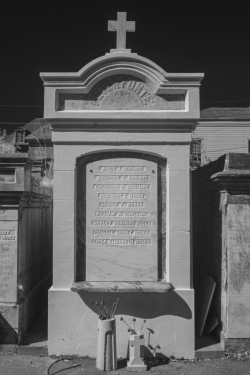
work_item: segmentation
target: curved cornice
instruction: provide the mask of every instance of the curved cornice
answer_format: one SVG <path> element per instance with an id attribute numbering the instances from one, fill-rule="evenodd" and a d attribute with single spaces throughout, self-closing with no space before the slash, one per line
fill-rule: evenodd
<path id="1" fill-rule="evenodd" d="M 62 73 L 40 73 L 40 76 L 43 81 L 45 86 L 79 86 L 90 89 L 99 81 L 109 76 L 120 74 L 127 74 L 135 76 L 148 84 L 155 92 L 160 87 L 168 86 L 172 84 L 186 84 L 199 85 L 203 77 L 203 73 L 180 73 L 176 74 L 172 73 L 167 73 L 156 64 L 148 59 L 133 53 L 120 53 L 109 53 L 92 61 L 86 65 L 78 72 Z"/>

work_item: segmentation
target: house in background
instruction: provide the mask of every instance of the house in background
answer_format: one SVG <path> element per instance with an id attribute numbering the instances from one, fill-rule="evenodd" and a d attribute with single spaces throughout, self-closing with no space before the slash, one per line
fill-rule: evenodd
<path id="1" fill-rule="evenodd" d="M 200 111 L 200 119 L 196 128 L 193 133 L 190 148 L 190 164 L 192 169 L 206 164 L 217 159 L 217 158 L 226 153 L 250 153 L 250 108 L 226 108 L 212 107 Z M 18 128 L 6 137 L 5 141 L 16 146 L 18 152 L 28 152 L 30 158 L 34 159 L 33 172 L 40 170 L 43 175 L 46 169 L 51 168 L 53 161 L 53 144 L 51 138 L 51 131 L 49 122 L 44 118 L 36 118 L 22 127 Z"/>
<path id="2" fill-rule="evenodd" d="M 22 127 L 17 128 L 10 134 L 6 136 L 4 140 L 9 143 L 16 147 L 18 153 L 28 153 L 29 157 L 34 160 L 32 168 L 32 173 L 39 174 L 43 176 L 47 174 L 47 172 L 53 168 L 53 144 L 51 138 L 52 131 L 51 133 L 50 125 L 45 118 L 36 118 Z"/>
<path id="3" fill-rule="evenodd" d="M 250 108 L 222 108 L 212 107 L 201 111 L 200 115 L 200 119 L 196 128 L 193 133 L 190 154 L 190 163 L 192 168 L 203 165 L 215 160 L 222 155 L 226 153 L 250 153 Z"/>

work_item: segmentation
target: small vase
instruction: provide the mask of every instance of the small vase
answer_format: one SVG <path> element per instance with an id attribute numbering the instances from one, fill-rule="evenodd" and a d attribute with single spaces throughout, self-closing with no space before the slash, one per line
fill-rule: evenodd
<path id="1" fill-rule="evenodd" d="M 144 335 L 139 332 L 134 333 L 136 334 L 131 334 L 129 337 L 129 360 L 127 363 L 127 370 L 130 371 L 146 371 L 147 369 L 147 365 L 145 364 L 144 357 L 144 344 L 145 340 L 144 339 Z"/>
<path id="2" fill-rule="evenodd" d="M 96 367 L 100 370 L 105 371 L 109 371 L 117 369 L 117 362 L 116 339 L 116 325 L 115 318 L 104 320 L 98 319 L 98 343 L 97 352 Z"/>

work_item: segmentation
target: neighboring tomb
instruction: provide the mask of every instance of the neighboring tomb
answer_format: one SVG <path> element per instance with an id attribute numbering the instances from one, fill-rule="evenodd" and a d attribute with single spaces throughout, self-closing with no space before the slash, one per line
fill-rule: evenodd
<path id="1" fill-rule="evenodd" d="M 47 291 L 51 284 L 52 236 L 52 202 L 47 189 L 35 185 L 31 174 L 32 162 L 25 153 L 0 154 L 0 282 L 0 350 L 10 350 L 10 344 L 16 351 L 17 345 L 37 317 L 47 305 Z"/>
<path id="2" fill-rule="evenodd" d="M 212 310 L 217 316 L 220 322 L 214 332 L 225 348 L 232 346 L 236 348 L 241 348 L 243 344 L 242 339 L 250 339 L 250 245 L 250 234 L 249 230 L 250 218 L 250 154 L 229 153 L 211 163 L 192 172 L 193 176 L 193 200 L 194 266 L 194 285 L 197 290 L 205 267 L 213 278 L 217 284 L 212 304 Z"/>
<path id="3" fill-rule="evenodd" d="M 130 319 L 135 316 L 139 324 L 147 318 L 147 328 L 151 330 L 150 346 L 160 348 L 158 355 L 175 355 L 179 357 L 194 358 L 194 292 L 192 288 L 190 246 L 189 147 L 192 129 L 196 126 L 199 115 L 199 87 L 203 74 L 179 74 L 167 73 L 151 61 L 127 50 L 118 36 L 117 48 L 88 64 L 77 73 L 41 73 L 45 88 L 45 116 L 52 127 L 52 140 L 54 144 L 54 211 L 53 286 L 49 292 L 49 354 L 63 355 L 63 354 L 96 356 L 97 338 L 97 316 L 91 301 L 105 299 L 109 310 L 115 298 L 123 297 L 116 312 Z M 126 329 L 117 322 L 117 334 L 118 356 L 126 357 L 128 337 Z M 112 22 L 113 28 L 120 25 Z"/>

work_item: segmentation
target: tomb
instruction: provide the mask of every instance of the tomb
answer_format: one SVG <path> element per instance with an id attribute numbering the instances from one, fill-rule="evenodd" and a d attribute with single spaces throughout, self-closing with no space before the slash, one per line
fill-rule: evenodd
<path id="1" fill-rule="evenodd" d="M 52 202 L 49 190 L 45 187 L 35 184 L 32 174 L 32 162 L 27 153 L 0 154 L 0 284 L 0 350 L 17 350 L 17 346 L 35 320 L 47 306 L 48 296 L 48 290 L 51 285 L 52 279 Z"/>
<path id="2" fill-rule="evenodd" d="M 54 203 L 53 252 L 53 285 L 49 292 L 49 312 L 48 349 L 50 355 L 78 355 L 95 357 L 97 345 L 97 313 L 90 301 L 104 299 L 109 310 L 116 297 L 122 297 L 115 316 L 123 315 L 128 321 L 135 317 L 140 325 L 147 318 L 145 330 L 145 351 L 148 356 L 151 347 L 159 348 L 155 355 L 173 355 L 186 358 L 194 358 L 194 295 L 191 272 L 189 147 L 191 139 L 191 133 L 199 117 L 199 88 L 203 73 L 167 73 L 153 62 L 126 49 L 125 31 L 134 31 L 134 24 L 126 19 L 126 14 L 118 13 L 118 21 L 109 21 L 110 31 L 117 30 L 117 48 L 91 62 L 75 73 L 40 73 L 45 89 L 45 101 L 44 116 L 51 125 L 54 148 Z M 117 357 L 127 357 L 128 332 L 117 318 Z"/>
<path id="3" fill-rule="evenodd" d="M 192 172 L 193 194 L 193 226 L 194 260 L 194 286 L 197 291 L 205 268 L 216 282 L 215 292 L 212 302 L 212 311 L 217 316 L 219 323 L 213 332 L 223 349 L 249 349 L 250 327 L 250 318 L 249 314 L 250 304 L 249 249 L 250 237 L 249 233 L 250 215 L 250 191 L 249 187 L 250 175 L 250 155 L 242 153 L 230 153 L 220 157 L 215 161 Z"/>

